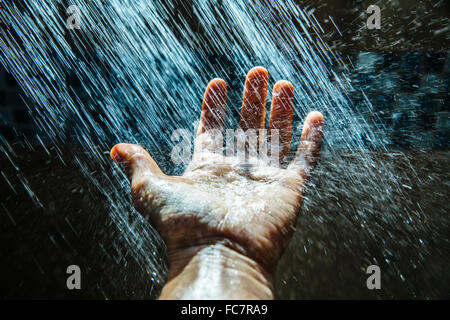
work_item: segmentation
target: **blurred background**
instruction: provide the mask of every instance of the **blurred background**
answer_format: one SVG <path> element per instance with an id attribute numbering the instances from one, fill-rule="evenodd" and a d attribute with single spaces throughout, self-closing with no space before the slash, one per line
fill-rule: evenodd
<path id="1" fill-rule="evenodd" d="M 385 134 L 382 148 L 373 147 L 363 133 L 358 139 L 367 145 L 373 172 L 361 165 L 361 150 L 337 154 L 325 152 L 311 182 L 294 238 L 278 267 L 276 282 L 276 297 L 281 299 L 344 298 L 360 299 L 392 298 L 409 299 L 441 299 L 450 297 L 450 260 L 449 173 L 450 106 L 449 3 L 445 1 L 371 1 L 338 0 L 334 1 L 296 1 L 305 12 L 312 13 L 323 28 L 322 39 L 343 63 L 325 64 L 336 73 L 347 70 L 348 81 L 353 87 L 346 94 L 352 109 L 360 112 L 373 127 Z M 0 70 L 0 150 L 1 290 L 2 298 L 63 299 L 140 299 L 157 297 L 168 268 L 164 245 L 151 228 L 140 221 L 126 198 L 124 218 L 137 234 L 145 231 L 152 243 L 148 248 L 141 244 L 142 252 L 155 256 L 156 269 L 148 268 L 123 241 L 122 232 L 111 215 L 111 198 L 85 175 L 90 175 L 98 182 L 106 175 L 114 175 L 112 164 L 110 170 L 95 163 L 80 170 L 79 159 L 89 152 L 80 137 L 78 123 L 69 117 L 60 123 L 65 138 L 55 140 L 45 126 L 40 125 L 42 106 L 20 87 L 21 78 L 6 71 L 9 65 L 7 35 L 17 32 L 1 18 L 3 66 Z M 208 65 L 202 72 L 205 78 L 214 78 L 213 70 L 219 70 L 238 100 L 242 92 L 243 78 L 240 66 L 225 53 L 226 43 L 212 41 L 199 19 L 196 4 L 189 1 L 173 1 L 167 4 L 166 16 L 161 16 L 188 51 Z M 163 120 L 152 132 L 153 144 L 134 133 L 142 123 L 121 138 L 144 143 L 167 173 L 180 173 L 169 161 L 170 146 L 159 146 L 158 131 L 165 129 Z M 91 94 L 68 67 L 65 86 L 70 87 L 81 103 L 100 98 Z M 82 290 L 67 290 L 65 269 L 73 263 L 82 268 Z M 382 290 L 367 290 L 365 267 L 378 264 L 382 272 Z M 381 30 L 366 29 L 366 9 L 372 3 L 381 7 Z M 102 145 L 113 147 L 119 136 L 107 133 L 100 136 L 99 151 L 107 160 L 109 150 Z M 178 118 L 176 105 L 167 102 L 164 113 L 151 116 Z M 103 58 L 84 41 L 93 64 Z M 102 125 L 103 108 L 90 110 L 94 120 Z M 62 17 L 66 17 L 65 8 L 72 3 L 61 1 L 57 7 Z M 65 38 L 69 46 L 76 47 L 77 40 L 66 31 Z M 387 177 L 392 180 L 382 183 L 383 188 L 392 187 L 388 196 L 381 192 L 379 182 Z M 173 85 L 194 80 L 181 76 Z M 202 93 L 200 89 L 194 99 L 200 107 Z M 210 2 L 220 12 L 223 1 Z M 266 1 L 261 1 L 267 11 L 274 10 Z M 106 76 L 113 71 L 106 68 L 98 73 Z M 128 185 L 122 183 L 122 194 L 126 196 Z M 30 2 L 15 2 L 18 9 Z M 0 4 L 3 11 L 13 2 Z M 373 109 L 366 112 L 368 99 Z M 189 30 L 189 42 L 183 31 Z M 336 146 L 330 140 L 327 149 Z M 207 82 L 196 85 L 204 88 Z M 199 114 L 199 107 L 192 112 Z"/>

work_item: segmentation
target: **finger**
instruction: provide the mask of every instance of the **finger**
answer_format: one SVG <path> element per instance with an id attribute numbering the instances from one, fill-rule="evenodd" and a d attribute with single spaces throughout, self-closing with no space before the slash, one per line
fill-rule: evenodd
<path id="1" fill-rule="evenodd" d="M 298 171 L 303 178 L 306 179 L 314 168 L 319 154 L 323 139 L 324 123 L 324 117 L 319 111 L 312 111 L 307 116 L 304 123 L 302 133 L 301 140 L 296 153 L 288 168 Z"/>
<path id="2" fill-rule="evenodd" d="M 283 80 L 277 82 L 273 88 L 270 120 L 268 132 L 268 141 L 269 151 L 272 157 L 276 156 L 278 152 L 278 159 L 273 159 L 282 163 L 288 156 L 290 152 L 293 112 L 293 105 L 294 87 L 290 82 Z"/>
<path id="3" fill-rule="evenodd" d="M 202 109 L 199 126 L 197 131 L 196 152 L 203 150 L 214 152 L 219 152 L 222 148 L 220 141 L 224 141 L 220 137 L 223 136 L 225 116 L 227 95 L 227 86 L 225 80 L 216 78 L 209 83 L 206 89 L 203 100 Z"/>
<path id="4" fill-rule="evenodd" d="M 267 96 L 268 82 L 268 71 L 262 67 L 256 67 L 251 69 L 247 75 L 244 88 L 243 101 L 239 126 L 243 131 L 250 129 L 260 129 L 264 128 L 265 114 L 265 108 Z"/>
<path id="5" fill-rule="evenodd" d="M 160 183 L 149 183 L 157 181 L 160 182 L 162 177 L 166 182 L 169 178 L 163 173 L 147 151 L 138 145 L 121 143 L 114 146 L 111 151 L 110 155 L 113 160 L 125 166 L 125 170 L 128 177 L 131 182 L 131 193 L 132 203 L 136 210 L 142 214 L 144 218 L 150 222 L 154 227 L 158 229 L 160 225 L 161 217 L 160 209 L 162 204 L 159 200 L 163 193 Z"/>
<path id="6" fill-rule="evenodd" d="M 210 81 L 206 89 L 203 100 L 201 117 L 197 135 L 201 134 L 208 130 L 215 129 L 222 130 L 224 129 L 224 125 L 227 95 L 227 87 L 226 82 L 222 79 L 217 78 Z"/>
<path id="7" fill-rule="evenodd" d="M 164 175 L 156 163 L 149 154 L 148 152 L 138 145 L 132 144 L 121 143 L 114 146 L 111 151 L 110 155 L 113 160 L 124 165 L 126 173 L 131 182 L 136 179 L 145 175 L 155 175 L 160 176 Z"/>

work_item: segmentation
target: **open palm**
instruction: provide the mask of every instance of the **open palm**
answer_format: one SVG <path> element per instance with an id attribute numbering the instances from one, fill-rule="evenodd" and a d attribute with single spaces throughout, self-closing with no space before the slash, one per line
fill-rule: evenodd
<path id="1" fill-rule="evenodd" d="M 296 153 L 291 162 L 284 168 L 278 164 L 285 164 L 290 151 L 293 110 L 293 87 L 288 81 L 280 81 L 274 86 L 267 142 L 270 157 L 262 157 L 251 151 L 263 146 L 263 134 L 251 129 L 263 129 L 265 125 L 265 108 L 268 85 L 268 71 L 261 67 L 256 67 L 249 72 L 246 79 L 239 128 L 244 134 L 242 149 L 237 146 L 231 156 L 223 154 L 223 135 L 227 88 L 224 79 L 214 79 L 208 84 L 203 101 L 202 112 L 194 150 L 194 155 L 183 176 L 168 176 L 163 173 L 148 153 L 140 146 L 129 144 L 118 144 L 111 150 L 111 157 L 116 161 L 124 164 L 131 183 L 133 206 L 152 223 L 166 243 L 170 257 L 186 248 L 221 242 L 256 261 L 268 270 L 274 270 L 277 261 L 290 240 L 304 192 L 304 184 L 315 164 L 322 143 L 324 119 L 320 112 L 311 112 L 305 120 L 301 140 Z M 257 132 L 256 139 L 248 139 L 250 132 Z M 275 141 L 279 143 L 275 151 Z"/>

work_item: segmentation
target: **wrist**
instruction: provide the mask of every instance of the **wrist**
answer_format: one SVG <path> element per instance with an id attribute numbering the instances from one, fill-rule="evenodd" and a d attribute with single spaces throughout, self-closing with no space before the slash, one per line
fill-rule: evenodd
<path id="1" fill-rule="evenodd" d="M 237 250 L 227 241 L 217 241 L 213 243 L 169 251 L 169 275 L 168 280 L 161 293 L 160 299 L 273 299 L 273 275 L 259 263 L 243 254 L 241 250 Z"/>

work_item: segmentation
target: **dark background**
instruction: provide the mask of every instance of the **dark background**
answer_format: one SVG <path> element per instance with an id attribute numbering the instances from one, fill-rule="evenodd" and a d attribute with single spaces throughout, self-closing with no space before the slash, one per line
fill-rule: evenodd
<path id="1" fill-rule="evenodd" d="M 330 30 L 324 38 L 330 46 L 355 66 L 352 76 L 355 87 L 361 87 L 370 98 L 391 139 L 391 150 L 401 150 L 406 155 L 393 160 L 409 188 L 390 201 L 398 202 L 399 212 L 414 212 L 420 202 L 421 228 L 412 229 L 410 235 L 394 225 L 405 220 L 384 220 L 382 200 L 369 222 L 397 235 L 393 239 L 403 238 L 405 241 L 382 245 L 381 239 L 374 236 L 369 244 L 354 221 L 335 221 L 332 212 L 347 211 L 351 216 L 354 201 L 364 201 L 364 193 L 351 188 L 352 181 L 340 180 L 332 159 L 324 157 L 312 181 L 314 194 L 324 194 L 305 202 L 308 214 L 299 216 L 299 226 L 308 226 L 297 233 L 280 264 L 276 281 L 276 293 L 279 298 L 450 298 L 449 251 L 450 220 L 448 216 L 449 180 L 449 97 L 450 77 L 448 3 L 444 1 L 340 1 L 303 1 L 303 7 L 316 8 L 315 16 Z M 105 197 L 85 179 L 71 158 L 80 148 L 68 141 L 64 148 L 64 163 L 54 154 L 51 144 L 46 151 L 39 145 L 35 134 L 43 136 L 31 118 L 28 108 L 35 108 L 32 102 L 23 98 L 15 78 L 0 68 L 0 134 L 2 151 L 12 146 L 15 163 L 21 170 L 19 175 L 3 151 L 0 155 L 1 174 L 0 183 L 1 268 L 0 285 L 2 298 L 156 298 L 161 285 L 153 283 L 119 241 L 117 231 L 112 228 Z M 375 260 L 386 273 L 383 277 L 383 290 L 375 292 L 366 289 L 364 268 Z M 390 24 L 389 28 L 371 31 L 364 27 L 365 19 L 360 16 L 370 4 L 378 4 L 382 9 L 382 24 Z M 84 271 L 81 291 L 67 291 L 65 267 L 77 263 Z M 358 171 L 358 155 L 347 155 L 344 168 Z M 403 254 L 393 254 L 394 263 L 386 262 L 385 247 L 394 248 Z M 190 18 L 189 6 L 180 2 L 178 14 Z M 325 21 L 330 14 L 340 29 L 342 37 Z M 385 154 L 376 154 L 377 163 L 382 167 Z M 363 98 L 356 93 L 352 97 L 355 107 Z M 194 19 L 187 19 L 195 31 L 197 25 Z M 416 239 L 422 239 L 425 244 L 421 248 Z M 164 247 L 160 245 L 161 256 L 164 261 Z M 322 217 L 320 224 L 314 217 Z M 201 29 L 197 31 L 201 40 Z"/>

